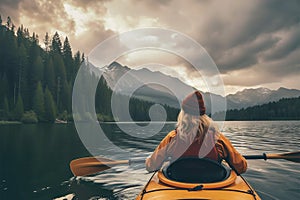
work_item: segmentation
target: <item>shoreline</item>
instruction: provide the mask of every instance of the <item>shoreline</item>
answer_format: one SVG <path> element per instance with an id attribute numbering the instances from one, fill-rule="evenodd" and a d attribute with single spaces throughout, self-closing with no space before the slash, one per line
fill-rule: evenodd
<path id="1" fill-rule="evenodd" d="M 20 121 L 7 121 L 1 120 L 0 123 L 0 125 L 11 124 L 24 124 Z"/>
<path id="2" fill-rule="evenodd" d="M 67 121 L 59 120 L 55 122 L 44 122 L 28 123 L 24 123 L 20 121 L 14 121 L 0 120 L 0 125 L 13 124 L 68 124 L 75 123 L 72 121 Z M 133 123 L 141 124 L 154 123 L 176 123 L 176 121 L 162 121 L 164 122 L 156 121 L 133 121 L 135 122 L 125 121 L 96 121 L 99 123 L 106 123 L 104 124 L 117 123 L 115 124 L 122 123 L 126 124 Z M 254 121 L 260 122 L 267 121 L 265 122 L 278 121 L 300 121 L 299 119 L 279 119 L 277 120 L 226 120 L 222 121 L 214 120 L 216 122 L 241 122 L 246 121 L 244 122 L 251 121 L 256 122 Z M 89 122 L 87 121 L 81 121 L 84 122 Z"/>

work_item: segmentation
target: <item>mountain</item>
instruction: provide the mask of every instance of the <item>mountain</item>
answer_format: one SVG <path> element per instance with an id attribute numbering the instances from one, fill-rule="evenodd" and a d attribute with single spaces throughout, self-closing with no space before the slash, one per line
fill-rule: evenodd
<path id="1" fill-rule="evenodd" d="M 176 108 L 180 108 L 181 101 L 189 94 L 196 89 L 186 84 L 177 78 L 164 74 L 158 71 L 152 71 L 148 69 L 144 68 L 136 70 L 128 68 L 127 66 L 123 66 L 116 62 L 114 62 L 109 65 L 101 68 L 96 67 L 89 63 L 90 68 L 94 73 L 99 75 L 101 73 L 105 79 L 108 85 L 112 90 L 122 94 L 132 96 L 144 100 L 167 105 Z M 213 112 L 218 112 L 224 110 L 222 103 L 226 102 L 226 99 L 220 95 L 210 93 L 202 92 L 206 105 L 207 113 L 211 113 L 211 98 L 214 102 Z"/>
<path id="2" fill-rule="evenodd" d="M 290 98 L 299 97 L 300 95 L 300 90 L 293 89 L 289 89 L 281 87 L 277 90 L 271 90 L 267 88 L 246 89 L 237 93 L 228 95 L 226 97 L 228 101 L 233 103 L 232 106 L 228 106 L 228 109 L 239 109 L 257 105 L 261 105 L 266 103 L 279 101 L 280 99 L 285 98 Z"/>
<path id="3" fill-rule="evenodd" d="M 158 71 L 154 71 L 144 68 L 136 70 L 120 64 L 116 62 L 114 62 L 109 65 L 101 68 L 89 64 L 90 69 L 96 74 L 102 74 L 108 85 L 112 90 L 122 94 L 131 96 L 148 101 L 168 105 L 175 108 L 180 108 L 180 104 L 185 96 L 195 90 L 194 88 L 186 84 L 177 78 L 164 74 Z M 256 89 L 246 89 L 237 93 L 228 95 L 226 97 L 208 92 L 202 92 L 207 108 L 207 113 L 223 111 L 224 109 L 223 103 L 227 102 L 227 110 L 245 108 L 270 102 L 277 101 L 283 98 L 291 98 L 300 96 L 300 90 L 281 88 L 277 90 L 272 90 L 265 88 L 258 88 Z M 211 107 L 211 99 L 214 99 L 214 107 Z"/>
<path id="4" fill-rule="evenodd" d="M 177 96 L 179 99 L 183 99 L 186 95 L 194 90 L 192 87 L 184 83 L 177 78 L 169 76 L 157 71 L 151 71 L 148 69 L 144 68 L 137 70 L 128 68 L 127 66 L 123 66 L 116 62 L 114 62 L 108 66 L 104 67 L 103 75 L 107 82 L 110 87 L 116 89 L 118 89 L 114 87 L 118 84 L 122 87 L 122 93 L 130 93 L 131 90 L 138 86 L 139 87 L 146 85 L 146 87 L 150 88 L 165 95 Z M 126 75 L 123 77 L 121 76 Z"/>
<path id="5" fill-rule="evenodd" d="M 178 79 L 170 76 L 165 75 L 160 72 L 153 72 L 147 69 L 143 69 L 137 70 L 128 68 L 127 66 L 123 66 L 116 62 L 114 62 L 109 65 L 101 68 L 96 67 L 91 64 L 89 64 L 90 69 L 96 74 L 102 74 L 106 81 L 108 86 L 114 91 L 122 94 L 132 96 L 144 100 L 162 104 L 166 104 L 173 107 L 178 108 L 180 107 L 180 103 L 177 101 L 176 95 L 181 99 L 182 99 L 189 93 L 194 90 L 193 88 L 185 84 Z M 174 92 L 178 94 L 175 95 Z"/>

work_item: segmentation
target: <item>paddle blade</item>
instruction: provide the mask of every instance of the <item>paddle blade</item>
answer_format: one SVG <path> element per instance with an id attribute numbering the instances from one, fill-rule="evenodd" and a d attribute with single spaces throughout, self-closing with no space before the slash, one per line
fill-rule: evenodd
<path id="1" fill-rule="evenodd" d="M 281 154 L 281 155 L 285 157 L 284 159 L 294 162 L 300 163 L 300 151 L 296 151 L 298 152 L 293 152 Z"/>
<path id="2" fill-rule="evenodd" d="M 113 162 L 113 160 L 109 160 L 111 159 L 96 157 L 98 158 L 92 157 L 84 157 L 86 158 L 81 158 L 73 160 L 70 164 L 70 168 L 74 176 L 82 176 L 94 174 L 105 170 L 109 169 L 110 167 L 102 163 L 109 162 Z"/>

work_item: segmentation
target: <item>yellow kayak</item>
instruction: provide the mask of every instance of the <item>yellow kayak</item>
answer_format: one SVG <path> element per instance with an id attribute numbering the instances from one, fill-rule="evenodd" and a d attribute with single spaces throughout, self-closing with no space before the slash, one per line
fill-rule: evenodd
<path id="1" fill-rule="evenodd" d="M 225 166 L 216 162 L 206 159 L 186 158 L 188 159 L 182 159 L 173 163 L 169 166 L 157 172 L 156 171 L 135 200 L 151 200 L 193 200 L 199 199 L 206 200 L 260 200 L 259 196 L 242 176 L 238 175 L 232 170 Z"/>

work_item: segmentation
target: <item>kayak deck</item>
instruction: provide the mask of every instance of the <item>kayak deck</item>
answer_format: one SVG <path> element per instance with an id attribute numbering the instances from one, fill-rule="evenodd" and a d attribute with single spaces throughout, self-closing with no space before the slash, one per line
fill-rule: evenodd
<path id="1" fill-rule="evenodd" d="M 246 200 L 261 200 L 257 194 L 247 182 L 244 178 L 240 176 L 236 176 L 235 181 L 231 184 L 225 187 L 219 188 L 202 188 L 201 184 L 193 189 L 180 188 L 168 185 L 160 181 L 158 177 L 158 173 L 157 171 L 146 185 L 143 190 L 138 196 L 135 200 L 147 200 L 149 199 L 154 200 L 165 199 L 172 200 L 170 199 L 177 200 L 190 200 L 194 199 L 194 200 L 198 199 L 207 200 Z"/>

